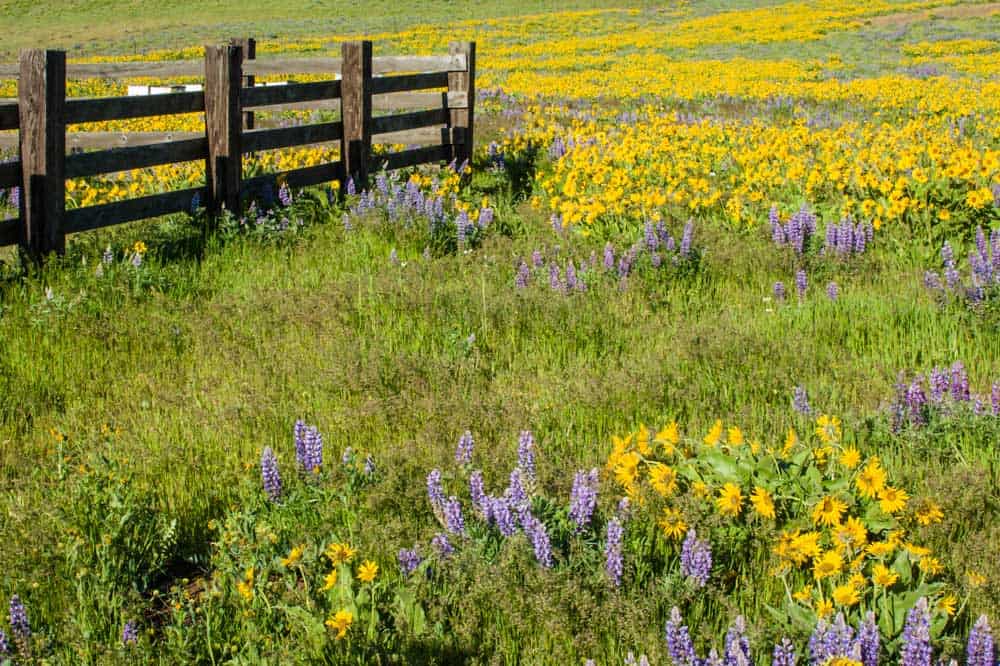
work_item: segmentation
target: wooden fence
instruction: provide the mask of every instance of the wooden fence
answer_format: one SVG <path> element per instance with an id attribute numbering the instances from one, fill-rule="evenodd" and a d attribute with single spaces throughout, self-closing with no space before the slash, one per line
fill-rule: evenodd
<path id="1" fill-rule="evenodd" d="M 239 212 L 242 201 L 282 181 L 295 188 L 351 178 L 361 188 L 374 166 L 392 170 L 419 164 L 469 160 L 473 151 L 475 43 L 452 42 L 448 55 L 373 57 L 371 41 L 343 43 L 341 58 L 297 58 L 255 59 L 254 40 L 235 40 L 225 45 L 206 47 L 204 61 L 68 64 L 63 51 L 24 50 L 17 68 L 0 65 L 0 78 L 18 78 L 18 101 L 0 104 L 0 130 L 18 129 L 19 161 L 0 163 L 0 188 L 21 187 L 19 217 L 0 221 L 0 246 L 18 244 L 33 258 L 65 250 L 65 235 L 188 210 L 196 197 L 214 214 L 224 208 Z M 65 180 L 195 160 L 206 161 L 206 186 L 65 210 Z M 66 99 L 66 78 L 182 77 L 204 76 L 204 91 L 93 99 Z M 339 141 L 341 160 L 250 178 L 242 178 L 243 156 L 252 152 Z M 182 114 L 204 111 L 205 133 L 66 133 L 70 124 Z M 341 121 L 256 129 L 252 109 L 340 108 Z M 339 72 L 340 79 L 265 87 L 253 85 L 256 75 Z M 372 143 L 429 144 L 379 156 L 379 165 L 372 164 Z M 375 109 L 422 109 L 376 116 Z M 90 152 L 67 152 L 67 148 L 98 148 Z M 448 92 L 417 92 L 438 89 Z"/>

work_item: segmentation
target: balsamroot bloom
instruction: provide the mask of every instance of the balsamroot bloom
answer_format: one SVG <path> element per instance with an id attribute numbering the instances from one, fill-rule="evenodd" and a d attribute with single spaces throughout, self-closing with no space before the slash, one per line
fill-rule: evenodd
<path id="1" fill-rule="evenodd" d="M 903 631 L 901 653 L 900 666 L 931 666 L 930 621 L 930 614 L 926 597 L 921 597 L 913 608 L 909 611 Z"/>
<path id="2" fill-rule="evenodd" d="M 682 545 L 681 562 L 681 573 L 694 582 L 695 586 L 699 588 L 706 586 L 709 577 L 712 565 L 711 545 L 706 541 L 698 539 L 695 529 L 690 529 Z"/>
<path id="3" fill-rule="evenodd" d="M 263 489 L 271 502 L 277 502 L 281 495 L 282 491 L 282 484 L 278 467 L 277 459 L 271 447 L 265 447 L 262 453 L 260 463 Z"/>
<path id="4" fill-rule="evenodd" d="M 622 541 L 624 529 L 618 519 L 614 518 L 608 522 L 606 530 L 605 559 L 605 571 L 615 587 L 620 587 L 623 571 Z"/>

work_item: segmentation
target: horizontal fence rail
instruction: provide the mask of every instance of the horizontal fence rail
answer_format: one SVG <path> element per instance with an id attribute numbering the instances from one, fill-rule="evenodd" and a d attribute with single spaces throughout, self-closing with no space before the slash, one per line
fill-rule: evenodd
<path id="1" fill-rule="evenodd" d="M 371 41 L 343 43 L 341 57 L 256 59 L 254 39 L 233 39 L 228 45 L 206 47 L 204 60 L 109 63 L 66 63 L 64 51 L 25 50 L 18 65 L 0 65 L 0 78 L 18 79 L 18 100 L 0 100 L 0 148 L 16 148 L 22 159 L 0 163 L 0 189 L 21 188 L 19 217 L 0 221 L 0 246 L 18 244 L 35 259 L 64 248 L 66 235 L 193 209 L 200 204 L 216 214 L 224 207 L 235 212 L 250 198 L 273 195 L 280 184 L 303 187 L 338 181 L 344 189 L 350 179 L 363 188 L 371 168 L 398 169 L 422 164 L 467 161 L 472 154 L 475 59 L 475 43 L 453 42 L 447 55 L 373 57 Z M 66 180 L 194 161 L 205 161 L 206 185 L 66 210 Z M 140 78 L 194 77 L 204 81 L 204 89 L 124 97 L 67 99 L 66 79 L 101 78 Z M 243 179 L 243 157 L 255 152 L 339 143 L 340 160 Z M 152 132 L 72 131 L 73 124 L 202 113 L 205 131 Z M 339 110 L 340 120 L 276 127 L 258 127 L 254 111 Z M 255 86 L 257 76 L 278 74 L 334 74 L 330 80 Z M 374 143 L 418 146 L 387 154 L 373 154 Z"/>

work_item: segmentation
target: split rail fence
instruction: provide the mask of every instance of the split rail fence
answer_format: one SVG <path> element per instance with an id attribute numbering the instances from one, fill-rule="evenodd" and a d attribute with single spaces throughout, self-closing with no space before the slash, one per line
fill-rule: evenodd
<path id="1" fill-rule="evenodd" d="M 19 217 L 0 221 L 0 246 L 19 244 L 32 258 L 65 251 L 65 235 L 188 210 L 196 198 L 212 212 L 240 210 L 241 202 L 283 181 L 293 188 L 352 179 L 361 187 L 374 167 L 390 170 L 428 163 L 463 162 L 472 156 L 475 94 L 475 42 L 453 42 L 448 55 L 373 57 L 371 41 L 343 43 L 341 58 L 293 58 L 255 59 L 255 41 L 244 39 L 205 48 L 204 61 L 67 64 L 64 51 L 25 50 L 16 67 L 0 65 L 0 78 L 18 78 L 18 101 L 0 104 L 0 130 L 18 130 L 19 161 L 0 163 L 0 188 L 21 187 Z M 65 180 L 197 160 L 206 162 L 206 185 L 67 210 Z M 112 98 L 66 98 L 66 80 L 84 78 L 185 77 L 204 77 L 204 90 Z M 339 141 L 341 160 L 243 179 L 243 156 L 254 152 Z M 205 133 L 134 133 L 92 132 L 67 134 L 67 126 L 82 123 L 193 113 L 204 112 Z M 340 109 L 340 121 L 256 129 L 253 109 Z M 265 74 L 340 74 L 339 79 L 274 86 L 255 86 L 255 77 Z M 423 146 L 378 155 L 378 164 L 373 163 L 372 142 Z M 376 116 L 375 110 L 421 109 Z"/>

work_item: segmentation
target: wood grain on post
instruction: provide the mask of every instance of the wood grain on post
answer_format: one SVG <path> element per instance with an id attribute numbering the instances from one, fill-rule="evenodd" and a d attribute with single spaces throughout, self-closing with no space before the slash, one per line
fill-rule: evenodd
<path id="1" fill-rule="evenodd" d="M 23 188 L 20 207 L 20 217 L 23 222 L 21 244 L 30 257 L 38 260 L 50 252 L 62 253 L 65 249 L 65 235 L 62 229 L 62 221 L 65 210 L 65 131 L 64 114 L 66 83 L 66 52 L 32 49 L 22 51 L 20 56 L 19 99 L 20 146 L 23 180 Z"/>
<path id="2" fill-rule="evenodd" d="M 343 43 L 342 49 L 341 109 L 343 126 L 341 153 L 344 168 L 345 180 L 353 179 L 356 189 L 360 191 L 367 186 L 368 166 L 371 152 L 372 96 L 372 43 L 368 41 Z M 346 188 L 347 182 L 341 182 L 342 189 Z"/>
<path id="3" fill-rule="evenodd" d="M 240 91 L 242 83 L 242 50 L 239 46 L 224 45 L 220 46 L 205 46 L 205 117 L 208 152 L 206 179 L 210 195 L 208 204 L 210 212 L 217 213 L 224 207 L 235 214 L 239 213 L 242 154 L 241 150 L 242 118 L 240 102 Z"/>
<path id="4" fill-rule="evenodd" d="M 256 40 L 253 38 L 235 38 L 230 40 L 231 45 L 242 47 L 243 58 L 243 62 L 254 60 L 256 59 Z M 244 129 L 254 129 L 255 125 L 254 111 L 244 111 Z M 244 86 L 248 88 L 254 87 L 256 78 L 252 73 L 244 77 Z"/>
<path id="5" fill-rule="evenodd" d="M 472 158 L 474 145 L 475 61 L 475 42 L 452 42 L 449 46 L 449 54 L 454 56 L 465 55 L 466 70 L 449 72 L 448 77 L 448 88 L 449 96 L 463 92 L 467 101 L 465 108 L 450 108 L 450 124 L 453 129 L 454 144 L 453 155 L 457 168 Z"/>

